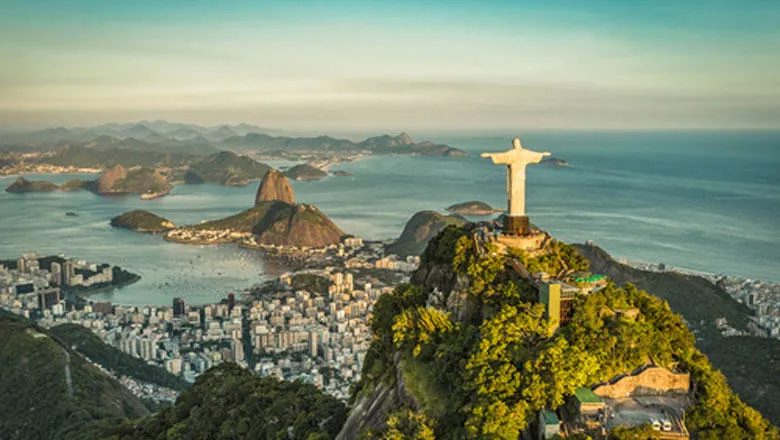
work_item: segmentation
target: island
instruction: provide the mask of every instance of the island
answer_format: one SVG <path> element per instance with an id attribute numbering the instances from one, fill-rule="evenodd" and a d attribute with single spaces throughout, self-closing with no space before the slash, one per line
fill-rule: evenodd
<path id="1" fill-rule="evenodd" d="M 469 201 L 452 205 L 446 208 L 447 212 L 473 216 L 486 216 L 495 213 L 504 212 L 494 208 L 489 204 L 479 201 Z"/>
<path id="2" fill-rule="evenodd" d="M 90 189 L 93 185 L 93 181 L 89 181 L 78 179 L 71 179 L 60 185 L 59 189 L 63 191 L 77 191 L 86 189 Z"/>
<path id="3" fill-rule="evenodd" d="M 327 176 L 327 172 L 307 164 L 300 164 L 287 169 L 284 173 L 285 176 L 291 179 L 299 181 L 306 181 L 321 180 Z"/>
<path id="4" fill-rule="evenodd" d="M 49 192 L 59 190 L 59 188 L 56 184 L 46 181 L 31 181 L 20 176 L 9 186 L 7 187 L 5 191 L 11 193 Z"/>
<path id="5" fill-rule="evenodd" d="M 157 169 L 146 167 L 136 167 L 128 169 L 120 165 L 115 165 L 107 170 L 99 177 L 95 183 L 95 193 L 102 195 L 108 195 L 141 194 L 143 199 L 150 199 L 160 197 L 168 194 L 172 186 L 168 180 L 167 176 Z"/>
<path id="6" fill-rule="evenodd" d="M 72 179 L 59 186 L 53 183 L 45 181 L 30 181 L 20 176 L 6 189 L 7 192 L 14 193 L 66 191 L 88 190 L 100 195 L 126 195 L 130 194 L 141 195 L 142 199 L 147 200 L 161 197 L 168 194 L 172 187 L 165 170 L 146 167 L 133 167 L 128 169 L 118 164 L 107 169 L 95 180 Z"/>
<path id="7" fill-rule="evenodd" d="M 551 166 L 561 167 L 565 167 L 569 165 L 570 164 L 566 161 L 562 159 L 555 157 L 546 157 L 541 160 L 540 164 L 543 164 Z"/>
<path id="8" fill-rule="evenodd" d="M 132 210 L 124 213 L 111 219 L 110 222 L 111 226 L 121 228 L 129 229 L 134 231 L 155 233 L 164 232 L 176 228 L 176 225 L 164 218 L 145 210 Z"/>

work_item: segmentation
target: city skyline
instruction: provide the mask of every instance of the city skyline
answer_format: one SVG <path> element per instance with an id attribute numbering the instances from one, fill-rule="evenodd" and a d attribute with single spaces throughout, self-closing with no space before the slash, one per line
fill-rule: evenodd
<path id="1" fill-rule="evenodd" d="M 780 66 L 780 34 L 775 30 L 780 5 L 757 0 L 748 2 L 648 2 L 633 6 L 607 0 L 586 5 L 573 2 L 468 2 L 384 3 L 372 2 L 221 3 L 197 2 L 116 2 L 107 4 L 85 1 L 37 3 L 10 1 L 0 8 L 0 128 L 94 125 L 109 122 L 161 119 L 211 125 L 242 122 L 286 130 L 385 131 L 551 129 L 773 129 L 780 114 L 780 84 L 774 74 Z"/>

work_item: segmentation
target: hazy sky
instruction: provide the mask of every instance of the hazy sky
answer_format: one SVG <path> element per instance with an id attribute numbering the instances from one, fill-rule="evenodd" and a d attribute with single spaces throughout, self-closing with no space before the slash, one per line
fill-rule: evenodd
<path id="1" fill-rule="evenodd" d="M 780 128 L 780 0 L 538 1 L 411 1 L 315 2 L 288 0 L 283 2 L 172 0 L 149 1 L 1 0 L 0 5 L 0 126 L 86 125 L 156 118 L 206 124 L 245 122 L 284 129 L 343 130 L 451 130 L 665 128 Z"/>

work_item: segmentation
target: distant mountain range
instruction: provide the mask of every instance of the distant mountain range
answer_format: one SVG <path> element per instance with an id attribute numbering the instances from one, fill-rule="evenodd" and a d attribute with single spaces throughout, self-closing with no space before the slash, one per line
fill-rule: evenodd
<path id="1" fill-rule="evenodd" d="M 246 124 L 206 127 L 193 124 L 173 123 L 162 120 L 125 123 L 111 123 L 90 127 L 75 127 L 71 128 L 59 127 L 25 133 L 7 134 L 0 139 L 4 143 L 17 143 L 40 144 L 63 142 L 87 142 L 102 137 L 112 138 L 120 140 L 128 138 L 154 143 L 173 141 L 203 141 L 207 142 L 220 141 L 231 137 L 260 132 L 275 132 L 273 130 Z"/>
<path id="2" fill-rule="evenodd" d="M 0 135 L 0 147 L 6 151 L 56 151 L 64 147 L 84 147 L 96 150 L 126 150 L 170 154 L 207 155 L 223 150 L 230 150 L 242 152 L 254 152 L 266 155 L 280 155 L 321 153 L 332 154 L 414 154 L 433 156 L 466 156 L 465 151 L 428 141 L 415 142 L 405 133 L 396 136 L 384 135 L 368 138 L 359 142 L 327 136 L 305 137 L 273 136 L 273 130 L 246 124 L 214 126 L 210 127 L 157 120 L 121 124 L 111 123 L 92 127 L 52 128 L 31 132 Z"/>

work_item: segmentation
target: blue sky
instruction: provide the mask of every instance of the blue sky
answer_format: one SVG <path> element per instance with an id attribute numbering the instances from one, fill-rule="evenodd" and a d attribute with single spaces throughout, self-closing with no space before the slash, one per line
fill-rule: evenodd
<path id="1" fill-rule="evenodd" d="M 780 1 L 538 1 L 319 2 L 311 1 L 264 2 L 148 1 L 3 1 L 0 5 L 0 126 L 88 125 L 101 122 L 160 118 L 209 124 L 248 122 L 270 127 L 301 130 L 450 130 L 780 128 Z"/>

